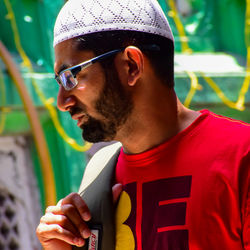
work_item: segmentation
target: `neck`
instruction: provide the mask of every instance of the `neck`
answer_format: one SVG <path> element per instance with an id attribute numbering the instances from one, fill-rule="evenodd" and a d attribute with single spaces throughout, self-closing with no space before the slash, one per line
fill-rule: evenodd
<path id="1" fill-rule="evenodd" d="M 168 140 L 189 126 L 200 114 L 196 112 L 188 109 L 183 106 L 177 98 L 173 89 L 166 89 L 166 86 L 164 89 L 157 91 L 153 91 L 148 98 L 143 98 L 143 101 L 139 101 L 126 125 L 119 132 L 118 140 L 123 144 L 124 151 L 129 154 L 137 154 L 148 150 Z M 153 94 L 155 98 L 151 98 Z"/>

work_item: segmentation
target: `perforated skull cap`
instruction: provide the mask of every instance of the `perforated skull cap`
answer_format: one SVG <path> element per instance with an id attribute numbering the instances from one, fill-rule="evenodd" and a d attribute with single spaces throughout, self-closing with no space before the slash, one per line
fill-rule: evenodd
<path id="1" fill-rule="evenodd" d="M 168 21 L 161 8 L 157 0 L 68 0 L 59 13 L 54 28 L 54 46 L 63 41 L 76 37 L 92 33 L 105 31 L 122 30 L 138 31 L 148 33 L 155 34 L 174 40 Z"/>

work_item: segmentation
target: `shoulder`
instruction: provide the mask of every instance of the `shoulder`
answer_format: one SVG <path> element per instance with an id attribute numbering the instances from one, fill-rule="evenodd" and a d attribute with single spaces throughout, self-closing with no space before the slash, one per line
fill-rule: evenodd
<path id="1" fill-rule="evenodd" d="M 233 119 L 225 116 L 219 115 L 209 111 L 203 111 L 206 113 L 207 119 L 205 119 L 206 136 L 215 143 L 216 147 L 220 145 L 226 145 L 233 149 L 237 151 L 239 150 L 245 152 L 245 153 L 250 151 L 250 124 L 247 123 L 240 120 Z"/>
<path id="2" fill-rule="evenodd" d="M 207 115 L 208 119 L 207 120 L 208 124 L 212 126 L 215 133 L 221 133 L 227 135 L 231 134 L 231 136 L 237 136 L 238 138 L 242 136 L 242 137 L 250 139 L 250 124 L 243 121 L 234 119 L 221 115 L 216 114 L 210 111 L 204 110 L 206 111 L 201 111 L 203 112 Z M 238 133 L 237 135 L 234 133 Z"/>
<path id="3" fill-rule="evenodd" d="M 235 127 L 241 128 L 250 129 L 250 124 L 243 121 L 231 118 L 221 115 L 217 114 L 207 110 L 203 111 L 203 112 L 208 114 L 211 117 L 218 122 L 222 123 L 226 125 L 227 124 L 231 126 L 231 125 Z"/>

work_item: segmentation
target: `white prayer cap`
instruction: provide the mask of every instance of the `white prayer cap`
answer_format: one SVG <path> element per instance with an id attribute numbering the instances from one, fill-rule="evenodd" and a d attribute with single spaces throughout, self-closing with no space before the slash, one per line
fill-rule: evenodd
<path id="1" fill-rule="evenodd" d="M 168 38 L 174 42 L 174 39 L 168 21 L 161 8 L 157 0 L 68 0 L 59 13 L 54 28 L 54 46 L 63 41 L 76 37 L 92 33 L 106 31 L 120 30 L 139 31 L 159 35 Z"/>

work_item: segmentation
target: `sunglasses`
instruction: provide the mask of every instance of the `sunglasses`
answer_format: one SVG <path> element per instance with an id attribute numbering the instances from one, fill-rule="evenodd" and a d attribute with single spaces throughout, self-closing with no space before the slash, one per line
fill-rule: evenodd
<path id="1" fill-rule="evenodd" d="M 110 51 L 98 56 L 66 69 L 61 71 L 56 77 L 55 75 L 55 79 L 59 85 L 62 85 L 66 91 L 67 91 L 71 90 L 77 86 L 78 82 L 76 77 L 79 72 L 84 69 L 99 61 L 100 61 L 118 53 L 124 50 L 126 48 L 120 48 L 122 49 L 117 49 Z M 153 51 L 159 51 L 160 47 L 156 45 L 145 45 L 141 47 L 141 49 L 145 49 Z"/>

